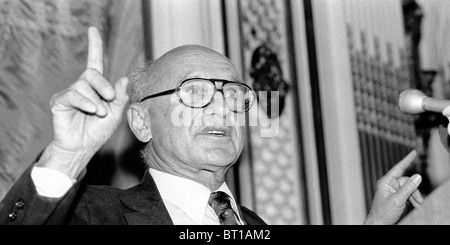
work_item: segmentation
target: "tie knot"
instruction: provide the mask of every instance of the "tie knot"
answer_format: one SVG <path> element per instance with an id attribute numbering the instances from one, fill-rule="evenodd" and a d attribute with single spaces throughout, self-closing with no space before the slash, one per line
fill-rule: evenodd
<path id="1" fill-rule="evenodd" d="M 211 193 L 208 203 L 213 209 L 217 215 L 222 224 L 227 224 L 236 225 L 238 224 L 236 220 L 235 214 L 232 208 L 230 200 L 230 196 L 224 192 L 220 191 L 215 192 Z"/>
<path id="2" fill-rule="evenodd" d="M 215 192 L 211 193 L 208 203 L 211 207 L 215 208 L 213 209 L 219 208 L 223 209 L 227 207 L 231 207 L 231 204 L 229 195 L 224 192 L 220 191 Z"/>

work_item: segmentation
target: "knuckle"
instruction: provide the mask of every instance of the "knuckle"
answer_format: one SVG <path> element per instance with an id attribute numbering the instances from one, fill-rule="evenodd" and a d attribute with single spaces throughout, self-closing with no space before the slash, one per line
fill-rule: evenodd
<path id="1" fill-rule="evenodd" d="M 83 88 L 86 83 L 86 80 L 82 79 L 80 79 L 73 84 L 71 84 L 73 85 L 69 88 L 75 90 L 79 90 Z"/>
<path id="2" fill-rule="evenodd" d="M 87 81 L 91 81 L 95 79 L 98 75 L 98 71 L 96 69 L 92 68 L 87 68 L 85 74 L 84 73 L 85 77 L 85 78 Z"/>
<path id="3" fill-rule="evenodd" d="M 110 85 L 109 83 L 98 70 L 92 68 L 88 68 L 85 73 L 84 78 L 85 82 L 89 84 L 91 86 L 102 88 Z"/>
<path id="4" fill-rule="evenodd" d="M 75 96 L 77 92 L 76 91 L 75 89 L 68 89 L 65 93 L 64 92 L 65 96 L 71 97 Z"/>
<path id="5" fill-rule="evenodd" d="M 61 97 L 65 96 L 68 101 L 73 101 L 79 98 L 81 94 L 77 90 L 73 89 L 69 89 L 63 93 Z"/>
<path id="6" fill-rule="evenodd" d="M 56 101 L 60 96 L 60 93 L 57 93 L 53 95 L 50 100 L 50 107 L 53 108 L 55 107 Z"/>
<path id="7" fill-rule="evenodd" d="M 376 183 L 377 186 L 379 186 L 383 184 L 384 184 L 384 183 L 386 179 L 386 177 L 382 177 L 378 179 Z"/>

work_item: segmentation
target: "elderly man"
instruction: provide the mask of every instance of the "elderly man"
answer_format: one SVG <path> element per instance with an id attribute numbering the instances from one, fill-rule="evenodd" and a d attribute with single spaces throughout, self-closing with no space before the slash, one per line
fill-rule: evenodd
<path id="1" fill-rule="evenodd" d="M 5 224 L 206 224 L 262 225 L 266 223 L 250 210 L 237 204 L 225 181 L 225 173 L 237 160 L 243 148 L 244 136 L 242 118 L 256 99 L 251 88 L 241 82 L 237 71 L 228 59 L 215 51 L 195 45 L 183 46 L 170 51 L 154 62 L 140 68 L 128 78 L 121 78 L 113 87 L 103 76 L 103 55 L 100 33 L 94 28 L 89 28 L 89 52 L 87 69 L 73 85 L 52 97 L 51 106 L 53 116 L 54 138 L 42 153 L 37 162 L 28 168 L 0 204 L 0 223 Z M 148 168 L 140 184 L 125 190 L 102 186 L 81 186 L 80 182 L 84 175 L 87 163 L 112 134 L 120 122 L 130 98 L 131 102 L 126 112 L 130 128 L 140 141 L 147 143 L 141 153 Z M 381 224 L 394 223 L 399 219 L 408 199 L 419 205 L 421 201 L 417 191 L 421 176 L 402 177 L 403 171 L 414 159 L 416 153 L 412 153 L 389 172 L 379 184 L 373 207 L 366 224 Z"/>

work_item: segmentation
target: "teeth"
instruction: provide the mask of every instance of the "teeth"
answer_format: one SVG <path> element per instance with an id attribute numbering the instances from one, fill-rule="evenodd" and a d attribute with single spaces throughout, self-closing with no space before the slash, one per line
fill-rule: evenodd
<path id="1" fill-rule="evenodd" d="M 206 133 L 220 136 L 225 136 L 225 133 L 221 131 L 209 131 Z"/>

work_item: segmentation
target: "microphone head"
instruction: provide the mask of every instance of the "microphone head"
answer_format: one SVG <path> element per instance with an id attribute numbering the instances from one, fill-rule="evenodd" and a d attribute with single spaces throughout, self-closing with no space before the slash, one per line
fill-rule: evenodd
<path id="1" fill-rule="evenodd" d="M 423 107 L 423 102 L 426 97 L 427 99 L 427 97 L 422 91 L 415 89 L 406 89 L 400 93 L 399 98 L 398 104 L 401 111 L 407 114 L 411 114 L 414 115 L 419 114 L 425 112 L 425 110 Z"/>

